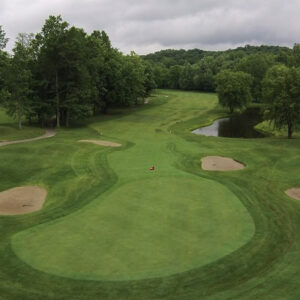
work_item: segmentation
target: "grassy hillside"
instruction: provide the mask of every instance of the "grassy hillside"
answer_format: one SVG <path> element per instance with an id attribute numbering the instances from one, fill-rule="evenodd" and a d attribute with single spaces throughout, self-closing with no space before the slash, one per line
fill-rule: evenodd
<path id="1" fill-rule="evenodd" d="M 283 194 L 287 188 L 299 185 L 300 140 L 268 138 L 253 140 L 207 137 L 191 135 L 190 129 L 200 127 L 225 114 L 217 105 L 217 97 L 213 94 L 205 94 L 162 90 L 156 92 L 147 105 L 92 119 L 83 127 L 59 131 L 54 138 L 29 143 L 0 147 L 0 174 L 5 174 L 0 180 L 0 191 L 23 185 L 41 185 L 49 191 L 43 210 L 24 216 L 0 217 L 0 225 L 3 229 L 0 241 L 0 299 L 119 299 L 177 299 L 181 300 L 202 299 L 300 299 L 300 273 L 299 269 L 300 251 L 300 203 Z M 228 156 L 244 163 L 247 167 L 241 171 L 225 172 L 209 172 L 201 169 L 200 158 L 209 155 Z M 100 139 L 121 143 L 121 148 L 109 148 L 77 142 L 83 139 Z M 153 165 L 157 168 L 153 173 L 148 170 Z"/>

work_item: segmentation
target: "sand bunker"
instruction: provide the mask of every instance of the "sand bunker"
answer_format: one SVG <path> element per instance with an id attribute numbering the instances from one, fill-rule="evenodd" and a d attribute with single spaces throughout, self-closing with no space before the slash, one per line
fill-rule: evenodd
<path id="1" fill-rule="evenodd" d="M 20 187 L 14 188 L 1 192 L 0 193 L 0 215 L 17 215 L 30 213 L 42 209 L 47 193 L 47 191 L 43 188 L 35 186 L 28 186 L 26 187 Z"/>
<path id="2" fill-rule="evenodd" d="M 214 171 L 227 171 L 240 170 L 245 168 L 246 167 L 242 164 L 230 158 L 223 157 L 217 156 L 209 156 L 201 159 L 202 164 L 202 168 L 205 170 Z"/>
<path id="3" fill-rule="evenodd" d="M 300 188 L 292 188 L 285 191 L 285 193 L 289 196 L 295 199 L 300 200 Z"/>
<path id="4" fill-rule="evenodd" d="M 102 146 L 109 147 L 121 147 L 121 144 L 116 143 L 108 141 L 98 140 L 80 140 L 79 142 L 87 143 L 91 143 Z"/>

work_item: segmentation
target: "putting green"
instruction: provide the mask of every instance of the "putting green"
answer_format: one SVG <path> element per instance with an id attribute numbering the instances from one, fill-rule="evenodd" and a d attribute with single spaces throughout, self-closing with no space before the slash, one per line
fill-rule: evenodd
<path id="1" fill-rule="evenodd" d="M 224 186 L 216 182 L 190 175 L 183 177 L 162 177 L 153 172 L 153 178 L 135 181 L 119 185 L 76 213 L 49 224 L 41 225 L 15 235 L 12 240 L 13 249 L 22 260 L 38 270 L 57 275 L 79 279 L 107 280 L 111 281 L 122 280 L 131 280 L 165 276 L 189 270 L 212 262 L 234 251 L 246 243 L 254 235 L 254 224 L 249 214 L 236 196 Z"/>

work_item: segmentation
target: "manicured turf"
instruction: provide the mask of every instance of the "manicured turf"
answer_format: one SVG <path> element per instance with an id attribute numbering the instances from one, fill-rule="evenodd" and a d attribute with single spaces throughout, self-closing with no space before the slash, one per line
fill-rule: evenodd
<path id="1" fill-rule="evenodd" d="M 56 137 L 31 143 L 6 146 L 0 149 L 0 191 L 22 185 L 42 185 L 48 189 L 47 201 L 42 211 L 18 217 L 0 217 L 2 232 L 0 240 L 0 298 L 7 299 L 225 299 L 300 299 L 300 203 L 283 194 L 285 189 L 299 185 L 300 139 L 291 140 L 271 138 L 252 140 L 234 139 L 194 136 L 188 132 L 226 114 L 216 104 L 216 95 L 170 91 L 157 91 L 151 102 L 143 107 L 118 112 L 89 121 L 86 126 L 60 131 Z M 246 164 L 246 170 L 224 173 L 203 171 L 200 166 L 200 158 L 209 155 L 218 155 L 231 157 Z M 76 142 L 82 139 L 98 139 L 122 143 L 122 148 L 108 148 Z M 148 170 L 153 164 L 157 167 L 154 173 Z"/>
<path id="2" fill-rule="evenodd" d="M 13 240 L 13 248 L 22 259 L 34 267 L 43 271 L 58 275 L 84 279 L 124 280 L 163 276 L 181 272 L 210 263 L 232 252 L 247 242 L 252 236 L 254 232 L 254 225 L 249 215 L 236 196 L 223 186 L 215 182 L 191 176 L 163 177 L 159 174 L 153 174 L 153 179 L 142 178 L 116 187 L 114 191 L 100 197 L 83 210 L 50 225 L 45 225 L 16 235 Z"/>

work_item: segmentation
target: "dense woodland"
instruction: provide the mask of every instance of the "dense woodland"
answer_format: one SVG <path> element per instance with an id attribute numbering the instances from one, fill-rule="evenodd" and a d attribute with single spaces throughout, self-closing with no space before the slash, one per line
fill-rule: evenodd
<path id="1" fill-rule="evenodd" d="M 281 63 L 288 65 L 294 65 L 293 50 L 287 47 L 271 46 L 263 46 L 257 47 L 248 45 L 242 48 L 241 47 L 233 50 L 221 51 L 203 51 L 198 49 L 188 50 L 163 50 L 143 57 L 146 61 L 151 62 L 155 76 L 156 83 L 159 88 L 164 88 L 188 90 L 194 90 L 212 92 L 216 92 L 216 82 L 215 77 L 221 70 L 242 71 L 250 74 L 255 78 L 252 89 L 254 98 L 259 101 L 261 97 L 261 88 L 260 83 L 268 68 L 276 64 Z M 298 54 L 300 58 L 300 49 L 296 48 L 299 52 Z"/>
<path id="2" fill-rule="evenodd" d="M 162 88 L 203 91 L 201 92 L 217 92 L 220 104 L 229 108 L 230 113 L 247 106 L 251 102 L 264 103 L 265 118 L 272 121 L 275 128 L 280 129 L 287 127 L 288 137 L 292 137 L 296 124 L 300 122 L 300 44 L 295 44 L 294 48 L 274 46 L 247 46 L 225 51 L 203 51 L 198 49 L 188 50 L 164 50 L 142 57 L 151 64 L 156 86 Z"/>
<path id="3" fill-rule="evenodd" d="M 150 70 L 149 64 L 133 52 L 129 55 L 124 55 L 112 46 L 108 36 L 105 32 L 95 31 L 90 35 L 80 28 L 72 27 L 60 17 L 49 16 L 39 34 L 19 34 L 11 55 L 4 51 L 7 40 L 5 33 L 0 26 L 0 103 L 10 115 L 14 115 L 18 119 L 20 129 L 22 125 L 21 121 L 25 117 L 32 122 L 38 122 L 42 125 L 48 125 L 51 120 L 55 120 L 57 127 L 68 126 L 71 120 L 81 119 L 88 116 L 102 112 L 106 112 L 110 106 L 127 106 L 136 104 L 149 94 L 154 85 Z"/>
<path id="4" fill-rule="evenodd" d="M 265 103 L 265 118 L 271 120 L 276 128 L 286 127 L 290 138 L 300 120 L 300 44 L 295 44 L 294 48 L 274 46 L 247 46 L 225 51 L 181 50 L 165 50 L 144 56 L 138 56 L 133 52 L 129 55 L 124 55 L 112 46 L 108 36 L 104 31 L 95 31 L 90 35 L 80 28 L 72 27 L 59 16 L 49 16 L 39 34 L 19 34 L 11 55 L 4 51 L 7 39 L 0 25 L 0 104 L 11 115 L 18 119 L 20 129 L 25 116 L 30 122 L 39 122 L 42 126 L 49 125 L 50 120 L 55 121 L 57 127 L 70 125 L 70 121 L 105 112 L 112 106 L 128 106 L 143 103 L 153 88 L 163 88 L 202 91 L 203 92 L 217 92 L 220 104 L 229 108 L 230 113 L 246 106 L 251 102 Z"/>

